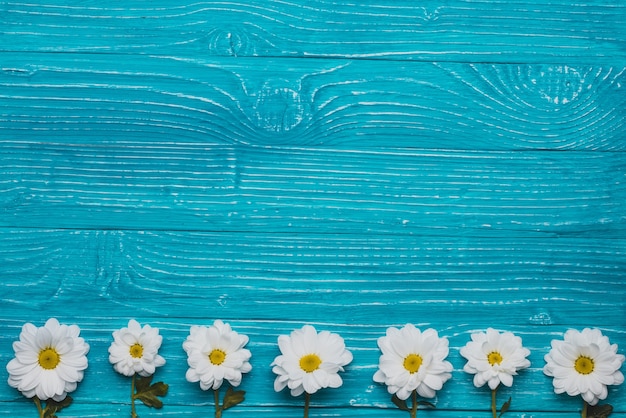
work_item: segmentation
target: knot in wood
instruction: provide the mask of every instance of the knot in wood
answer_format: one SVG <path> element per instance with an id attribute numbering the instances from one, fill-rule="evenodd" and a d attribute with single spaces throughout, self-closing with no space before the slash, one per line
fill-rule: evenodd
<path id="1" fill-rule="evenodd" d="M 279 133 L 290 131 L 302 122 L 304 115 L 304 107 L 301 100 L 301 96 L 299 92 L 288 86 L 281 86 L 271 82 L 266 82 L 257 94 L 257 98 L 254 107 L 254 111 L 253 122 L 259 127 L 267 131 Z"/>

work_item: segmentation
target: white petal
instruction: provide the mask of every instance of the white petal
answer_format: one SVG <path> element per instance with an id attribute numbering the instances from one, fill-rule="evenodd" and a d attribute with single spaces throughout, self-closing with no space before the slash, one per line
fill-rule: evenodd
<path id="1" fill-rule="evenodd" d="M 308 375 L 303 379 L 302 384 L 304 391 L 310 394 L 313 394 L 318 391 L 321 387 L 317 381 L 312 375 Z"/>

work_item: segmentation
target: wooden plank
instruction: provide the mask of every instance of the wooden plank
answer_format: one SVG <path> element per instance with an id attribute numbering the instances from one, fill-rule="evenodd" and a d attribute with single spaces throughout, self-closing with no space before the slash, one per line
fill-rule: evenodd
<path id="1" fill-rule="evenodd" d="M 322 409 L 313 405 L 310 410 L 310 417 L 341 417 L 345 418 L 360 417 L 379 417 L 384 414 L 396 416 L 402 416 L 400 411 L 383 409 L 351 407 L 341 408 L 326 408 Z M 255 416 L 261 418 L 292 418 L 302 416 L 302 407 L 274 408 L 267 407 L 253 408 L 238 406 L 228 410 L 228 416 L 241 417 Z M 204 405 L 190 405 L 170 407 L 157 411 L 138 405 L 138 412 L 142 417 L 156 414 L 160 417 L 187 417 L 210 416 L 214 413 L 212 404 Z M 86 418 L 94 417 L 117 418 L 129 412 L 129 405 L 97 405 L 97 409 L 92 405 L 75 405 L 61 412 Z M 566 412 L 551 412 L 541 411 L 537 413 L 520 412 L 513 409 L 506 413 L 507 418 L 569 418 L 581 412 L 574 409 Z M 0 411 L 0 415 L 9 417 L 16 413 L 33 415 L 33 405 L 21 405 L 11 404 L 11 410 Z M 427 415 L 432 418 L 459 418 L 459 411 L 420 410 L 419 414 Z M 464 418 L 477 418 L 487 416 L 491 413 L 484 408 L 482 410 L 462 412 Z M 620 413 L 613 413 L 611 417 L 620 417 Z"/>
<path id="2" fill-rule="evenodd" d="M 376 369 L 380 353 L 375 340 L 385 332 L 385 326 L 344 324 L 323 322 L 314 324 L 319 328 L 337 332 L 345 338 L 347 347 L 353 352 L 354 360 L 342 375 L 345 384 L 339 389 L 322 391 L 313 397 L 315 416 L 350 416 L 379 416 L 395 410 L 384 387 L 373 382 L 372 377 Z M 84 380 L 75 395 L 77 409 L 67 409 L 74 414 L 89 409 L 94 416 L 107 416 L 112 413 L 128 411 L 129 379 L 115 373 L 108 362 L 107 349 L 111 342 L 111 331 L 125 325 L 123 317 L 98 317 L 73 314 L 60 319 L 81 325 L 83 337 L 92 345 L 89 355 L 90 364 Z M 231 410 L 244 415 L 259 411 L 264 416 L 274 411 L 299 415 L 302 409 L 302 397 L 293 399 L 287 392 L 274 393 L 270 363 L 278 353 L 276 341 L 278 335 L 287 333 L 302 324 L 286 320 L 266 322 L 256 319 L 250 321 L 245 319 L 231 322 L 234 328 L 250 337 L 252 372 L 245 376 L 241 389 L 248 391 L 245 404 Z M 562 338 L 563 326 L 545 326 L 535 329 L 508 325 L 506 329 L 519 334 L 530 351 L 531 368 L 520 373 L 513 389 L 503 388 L 499 391 L 499 397 L 504 400 L 513 397 L 513 412 L 546 416 L 550 413 L 565 412 L 572 414 L 580 408 L 580 399 L 554 395 L 551 380 L 542 373 L 543 356 L 549 349 L 549 341 L 553 338 Z M 198 385 L 186 382 L 184 375 L 187 367 L 185 354 L 181 347 L 191 324 L 211 324 L 213 316 L 209 318 L 191 321 L 181 318 L 160 319 L 144 317 L 138 319 L 158 327 L 165 339 L 160 352 L 166 359 L 167 364 L 156 372 L 155 379 L 167 382 L 170 386 L 170 391 L 165 399 L 164 413 L 184 412 L 200 413 L 200 407 L 210 416 L 212 396 L 201 391 Z M 473 386 L 471 376 L 462 371 L 463 361 L 458 351 L 469 339 L 469 335 L 475 328 L 469 325 L 449 323 L 447 327 L 439 328 L 441 335 L 450 339 L 450 353 L 448 359 L 454 366 L 453 376 L 433 400 L 443 418 L 470 412 L 483 416 L 489 407 L 490 393 L 484 388 L 478 389 Z M 9 386 L 1 385 L 0 395 L 9 409 L 28 412 L 34 407 Z M 20 321 L 4 320 L 0 343 L 4 346 L 11 342 L 19 332 Z M 624 388 L 612 387 L 608 398 L 618 412 L 623 412 Z M 605 331 L 613 341 L 622 341 L 626 336 L 623 330 L 610 329 Z M 0 361 L 9 361 L 9 350 L 2 350 Z M 433 325 L 425 320 L 421 325 L 427 327 Z M 43 314 L 37 311 L 31 318 Z"/>
<path id="3" fill-rule="evenodd" d="M 467 323 L 489 325 L 491 321 L 512 326 L 568 326 L 588 323 L 592 317 L 595 326 L 623 327 L 625 290 L 623 285 L 626 245 L 623 239 L 561 237 L 557 239 L 506 237 L 429 237 L 417 235 L 333 235 L 326 233 L 300 235 L 291 233 L 214 233 L 158 231 L 128 231 L 14 230 L 0 229 L 0 245 L 4 275 L 3 314 L 6 318 L 19 318 L 31 311 L 63 316 L 66 310 L 80 312 L 82 306 L 89 306 L 90 315 L 122 317 L 131 312 L 175 318 L 198 318 L 219 316 L 224 319 L 255 318 L 262 320 L 282 320 L 286 310 L 293 321 L 324 321 L 331 316 L 335 321 L 356 325 L 401 323 L 409 318 L 421 319 L 445 329 L 453 318 L 468 318 Z M 611 315 L 596 315 L 602 310 L 611 310 Z"/>
<path id="4" fill-rule="evenodd" d="M 164 0 L 147 3 L 137 0 L 123 2 L 101 1 L 97 5 L 74 1 L 55 4 L 0 1 L 0 25 L 4 51 L 61 51 L 107 53 L 157 53 L 193 56 L 212 55 L 239 57 L 248 56 L 343 57 L 365 59 L 483 62 L 559 62 L 564 59 L 587 63 L 624 63 L 626 53 L 624 49 L 626 10 L 624 3 L 593 0 L 574 3 L 563 0 L 470 1 L 460 0 L 418 3 L 408 0 L 389 2 L 380 0 L 357 4 L 346 1 L 301 0 L 290 2 L 260 0 L 244 2 L 209 1 L 174 5 Z"/>
<path id="5" fill-rule="evenodd" d="M 378 151 L 338 150 L 315 148 L 269 148 L 194 144 L 117 142 L 95 143 L 45 143 L 25 141 L 3 141 L 0 159 L 0 206 L 7 215 L 0 219 L 0 225 L 9 227 L 159 229 L 221 231 L 288 231 L 295 233 L 322 229 L 328 233 L 363 233 L 390 234 L 546 237 L 573 236 L 623 237 L 625 224 L 624 209 L 626 202 L 626 163 L 622 153 L 566 152 L 482 152 L 426 151 L 382 148 Z"/>
<path id="6" fill-rule="evenodd" d="M 565 61 L 555 64 L 538 65 L 518 64 L 396 63 L 392 72 L 386 62 L 344 60 L 242 59 L 212 59 L 117 55 L 4 53 L 0 74 L 0 139 L 28 138 L 33 141 L 65 141 L 75 143 L 99 143 L 111 141 L 153 141 L 252 146 L 291 146 L 359 149 L 386 146 L 432 149 L 492 150 L 587 150 L 622 151 L 626 149 L 623 133 L 626 128 L 626 66 L 573 66 Z"/>

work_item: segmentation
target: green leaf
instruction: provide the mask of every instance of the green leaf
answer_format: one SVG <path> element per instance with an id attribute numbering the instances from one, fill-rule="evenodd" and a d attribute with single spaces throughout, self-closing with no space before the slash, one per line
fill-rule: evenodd
<path id="1" fill-rule="evenodd" d="M 153 376 L 149 376 L 136 379 L 136 392 L 133 397 L 142 401 L 147 406 L 159 409 L 163 407 L 163 402 L 158 397 L 166 396 L 169 386 L 161 381 L 150 385 Z"/>
<path id="2" fill-rule="evenodd" d="M 590 406 L 589 404 L 587 411 L 587 418 L 605 418 L 609 416 L 613 411 L 613 407 L 609 404 L 605 404 L 601 405 Z"/>
<path id="3" fill-rule="evenodd" d="M 241 391 L 235 391 L 231 388 L 228 388 L 223 400 L 222 411 L 237 405 L 245 400 L 245 391 L 239 390 Z"/>
<path id="4" fill-rule="evenodd" d="M 500 417 L 509 410 L 511 403 L 511 397 L 501 406 L 499 417 Z"/>
<path id="5" fill-rule="evenodd" d="M 46 408 L 44 411 L 43 417 L 46 418 L 58 418 L 58 416 L 54 413 L 57 412 Z"/>
<path id="6" fill-rule="evenodd" d="M 417 403 L 419 403 L 419 405 L 424 405 L 434 409 L 437 406 L 427 401 L 421 400 Z"/>
<path id="7" fill-rule="evenodd" d="M 142 392 L 146 390 L 150 387 L 151 382 L 153 378 L 153 375 L 150 375 L 145 377 L 137 376 L 135 378 L 135 383 L 136 391 L 137 393 Z"/>
<path id="8" fill-rule="evenodd" d="M 55 401 L 52 399 L 46 400 L 46 407 L 44 411 L 44 418 L 57 418 L 56 413 L 64 408 L 68 407 L 72 403 L 73 399 L 69 395 L 61 401 Z"/>
<path id="9" fill-rule="evenodd" d="M 56 411 L 55 409 L 49 409 L 47 406 L 44 410 L 43 418 L 58 418 L 56 414 L 55 415 Z"/>
<path id="10" fill-rule="evenodd" d="M 394 394 L 392 397 L 392 402 L 401 410 L 406 411 L 410 411 L 405 400 L 402 400 L 399 398 Z"/>

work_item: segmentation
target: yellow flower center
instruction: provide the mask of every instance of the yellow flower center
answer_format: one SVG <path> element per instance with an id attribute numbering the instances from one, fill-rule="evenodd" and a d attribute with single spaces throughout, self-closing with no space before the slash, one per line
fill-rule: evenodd
<path id="1" fill-rule="evenodd" d="M 47 370 L 55 369 L 60 362 L 60 356 L 54 348 L 47 348 L 40 351 L 38 360 L 41 367 Z"/>
<path id="2" fill-rule="evenodd" d="M 310 354 L 303 356 L 300 360 L 299 364 L 302 370 L 308 373 L 311 373 L 318 369 L 322 361 L 318 355 L 314 354 Z"/>
<path id="3" fill-rule="evenodd" d="M 226 353 L 223 351 L 219 349 L 213 349 L 209 355 L 209 359 L 212 364 L 215 365 L 220 365 L 225 361 L 226 357 Z"/>
<path id="4" fill-rule="evenodd" d="M 574 364 L 574 367 L 577 372 L 584 375 L 590 374 L 594 369 L 594 362 L 591 358 L 584 356 L 579 356 L 576 360 Z"/>
<path id="5" fill-rule="evenodd" d="M 495 351 L 488 353 L 487 359 L 490 365 L 493 366 L 497 364 L 499 365 L 502 361 L 503 359 L 500 353 Z"/>
<path id="6" fill-rule="evenodd" d="M 142 358 L 143 354 L 143 347 L 140 343 L 135 343 L 135 344 L 131 346 L 129 350 L 131 357 L 136 358 Z"/>
<path id="7" fill-rule="evenodd" d="M 409 354 L 404 360 L 403 364 L 404 368 L 412 374 L 417 373 L 422 364 L 423 360 L 421 356 L 417 354 Z"/>

